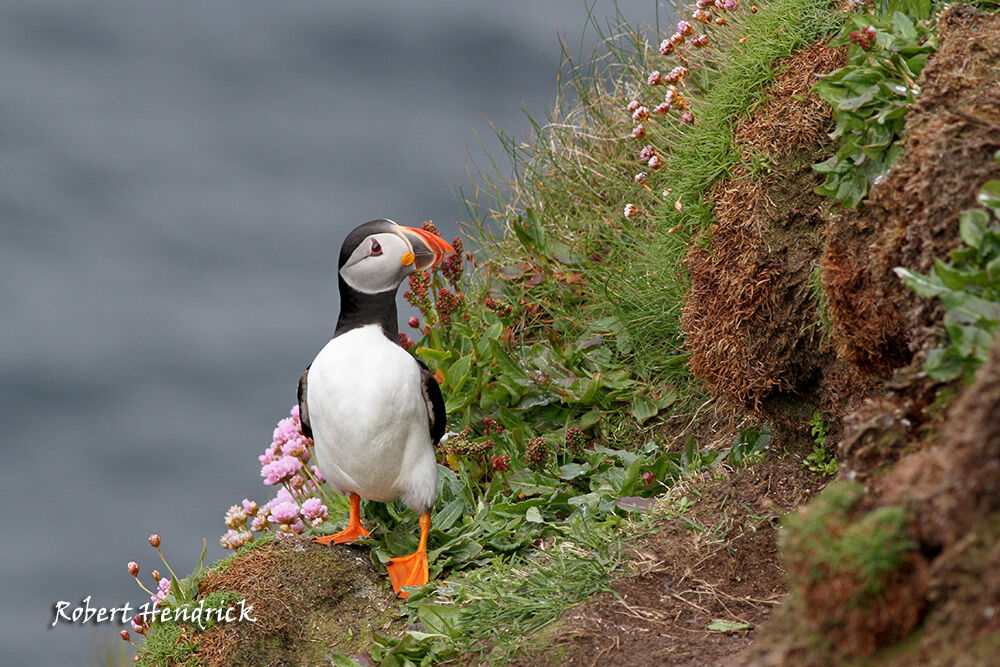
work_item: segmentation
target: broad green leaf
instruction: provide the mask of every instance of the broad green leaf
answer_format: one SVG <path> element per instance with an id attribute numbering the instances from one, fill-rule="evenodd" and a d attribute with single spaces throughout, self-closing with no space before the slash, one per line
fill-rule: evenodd
<path id="1" fill-rule="evenodd" d="M 426 347 L 419 347 L 414 351 L 418 356 L 426 361 L 444 362 L 449 360 L 453 356 L 451 351 L 437 349 Z"/>
<path id="2" fill-rule="evenodd" d="M 544 520 L 538 508 L 536 507 L 530 507 L 525 514 L 525 520 L 531 523 L 544 523 Z"/>
<path id="3" fill-rule="evenodd" d="M 459 607 L 436 604 L 423 604 L 418 607 L 417 612 L 420 620 L 428 632 L 455 637 L 459 632 L 462 612 Z"/>
<path id="4" fill-rule="evenodd" d="M 438 529 L 444 531 L 453 526 L 458 519 L 465 513 L 465 503 L 463 500 L 456 498 L 445 506 L 434 515 L 432 525 Z"/>
<path id="5" fill-rule="evenodd" d="M 446 386 L 451 391 L 455 392 L 461 387 L 469 373 L 472 365 L 473 356 L 471 354 L 460 358 L 449 366 L 444 373 Z"/>
<path id="6" fill-rule="evenodd" d="M 963 241 L 969 246 L 977 249 L 981 246 L 985 232 L 990 220 L 989 215 L 984 211 L 980 209 L 974 209 L 963 212 L 960 217 L 960 234 Z"/>
<path id="7" fill-rule="evenodd" d="M 978 200 L 980 204 L 993 210 L 996 215 L 1000 218 L 1000 180 L 994 180 L 986 183 L 981 189 L 978 195 Z"/>
<path id="8" fill-rule="evenodd" d="M 637 459 L 628 466 L 624 473 L 621 485 L 618 493 L 625 496 L 634 494 L 642 470 L 645 466 L 645 461 L 641 459 Z"/>
<path id="9" fill-rule="evenodd" d="M 560 471 L 559 475 L 561 479 L 567 480 L 571 480 L 576 478 L 592 469 L 589 465 L 587 466 L 575 463 L 570 463 L 560 467 Z"/>
<path id="10" fill-rule="evenodd" d="M 593 375 L 588 384 L 586 390 L 580 400 L 581 403 L 585 405 L 590 405 L 593 403 L 602 384 L 602 376 L 600 372 Z"/>
<path id="11" fill-rule="evenodd" d="M 961 271 L 956 269 L 952 266 L 943 262 L 939 259 L 935 260 L 934 272 L 944 286 L 952 290 L 960 290 L 970 284 L 969 278 Z"/>
<path id="12" fill-rule="evenodd" d="M 949 292 L 950 290 L 944 286 L 936 275 L 932 274 L 928 276 L 923 275 L 902 267 L 898 267 L 893 270 L 904 282 L 908 286 L 920 295 L 926 298 L 940 296 Z"/>
<path id="13" fill-rule="evenodd" d="M 656 405 L 648 398 L 642 395 L 637 395 L 632 402 L 631 413 L 640 424 L 643 423 L 657 414 L 658 410 Z"/>

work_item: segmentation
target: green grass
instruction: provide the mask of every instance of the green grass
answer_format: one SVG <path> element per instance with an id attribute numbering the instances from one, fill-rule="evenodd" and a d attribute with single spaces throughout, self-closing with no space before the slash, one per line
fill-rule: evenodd
<path id="1" fill-rule="evenodd" d="M 693 236 L 712 224 L 712 206 L 708 196 L 709 188 L 741 159 L 733 143 L 733 127 L 763 101 L 764 91 L 780 71 L 775 67 L 797 49 L 832 34 L 844 20 L 828 2 L 815 0 L 778 0 L 765 6 L 758 14 L 747 14 L 741 32 L 749 38 L 720 59 L 719 73 L 710 80 L 701 101 L 699 118 L 673 146 L 665 170 L 673 201 L 680 200 L 682 207 L 679 211 L 672 205 L 662 205 L 653 210 L 654 232 L 648 243 L 634 249 L 638 253 L 626 271 L 607 276 L 608 293 L 618 305 L 619 318 L 627 324 L 632 339 L 638 342 L 633 359 L 640 369 L 675 380 L 683 380 L 687 373 L 681 362 L 684 358 L 680 313 L 690 283 L 682 261 Z"/>

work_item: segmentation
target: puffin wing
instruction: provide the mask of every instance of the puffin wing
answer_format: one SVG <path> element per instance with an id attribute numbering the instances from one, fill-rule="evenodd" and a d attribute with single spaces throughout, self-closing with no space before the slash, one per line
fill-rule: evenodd
<path id="1" fill-rule="evenodd" d="M 437 445 L 445 433 L 446 427 L 446 414 L 444 401 L 440 387 L 429 368 L 425 363 L 414 357 L 419 365 L 421 370 L 423 396 L 428 409 L 429 429 L 433 444 Z"/>
<path id="2" fill-rule="evenodd" d="M 307 437 L 312 438 L 313 436 L 309 416 L 307 399 L 308 385 L 308 376 L 309 368 L 308 366 L 299 379 L 297 394 L 300 413 L 301 431 Z"/>

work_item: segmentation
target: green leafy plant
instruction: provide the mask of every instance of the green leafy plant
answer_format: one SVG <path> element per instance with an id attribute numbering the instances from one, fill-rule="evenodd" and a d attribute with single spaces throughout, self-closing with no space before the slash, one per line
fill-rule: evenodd
<path id="1" fill-rule="evenodd" d="M 804 458 L 802 465 L 809 470 L 827 476 L 835 476 L 838 470 L 838 461 L 835 455 L 826 446 L 828 435 L 828 428 L 820 412 L 816 410 L 809 422 L 811 434 L 814 440 L 813 452 Z"/>
<path id="2" fill-rule="evenodd" d="M 945 309 L 944 324 L 949 343 L 931 350 L 923 368 L 931 378 L 944 382 L 960 378 L 970 382 L 975 372 L 988 356 L 1000 322 L 1000 180 L 991 180 L 982 186 L 977 198 L 983 208 L 965 211 L 960 217 L 959 231 L 965 247 L 954 250 L 948 263 L 936 259 L 932 273 L 925 275 L 900 267 L 894 270 L 909 287 L 924 297 L 940 299 Z M 1000 150 L 994 158 L 1000 165 Z"/>
<path id="3" fill-rule="evenodd" d="M 825 175 L 825 182 L 815 190 L 820 194 L 838 199 L 844 207 L 855 207 L 867 193 L 870 186 L 882 179 L 903 152 L 898 140 L 904 129 L 906 112 L 919 92 L 917 80 L 929 57 L 936 49 L 938 40 L 932 28 L 918 19 L 928 18 L 930 2 L 907 3 L 880 3 L 883 10 L 873 15 L 852 15 L 840 35 L 832 43 L 836 45 L 848 44 L 848 62 L 844 67 L 823 78 L 812 90 L 832 106 L 837 126 L 832 136 L 840 140 L 837 152 L 826 161 L 814 165 L 815 170 Z M 905 11 L 892 11 L 897 7 Z"/>

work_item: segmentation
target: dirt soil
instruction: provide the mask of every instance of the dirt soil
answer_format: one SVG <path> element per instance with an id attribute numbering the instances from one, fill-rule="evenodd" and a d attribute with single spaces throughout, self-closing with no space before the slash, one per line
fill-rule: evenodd
<path id="1" fill-rule="evenodd" d="M 794 460 L 773 455 L 775 459 L 696 479 L 673 490 L 664 501 L 670 512 L 658 529 L 635 543 L 627 575 L 614 584 L 615 594 L 601 593 L 564 612 L 558 621 L 524 644 L 536 648 L 518 665 L 711 665 L 747 647 L 786 591 L 785 575 L 777 547 L 777 519 L 807 501 L 824 482 L 820 476 L 807 472 Z M 710 630 L 710 624 L 717 619 L 734 624 L 730 632 Z M 681 497 L 696 503 L 686 511 L 677 511 Z"/>

